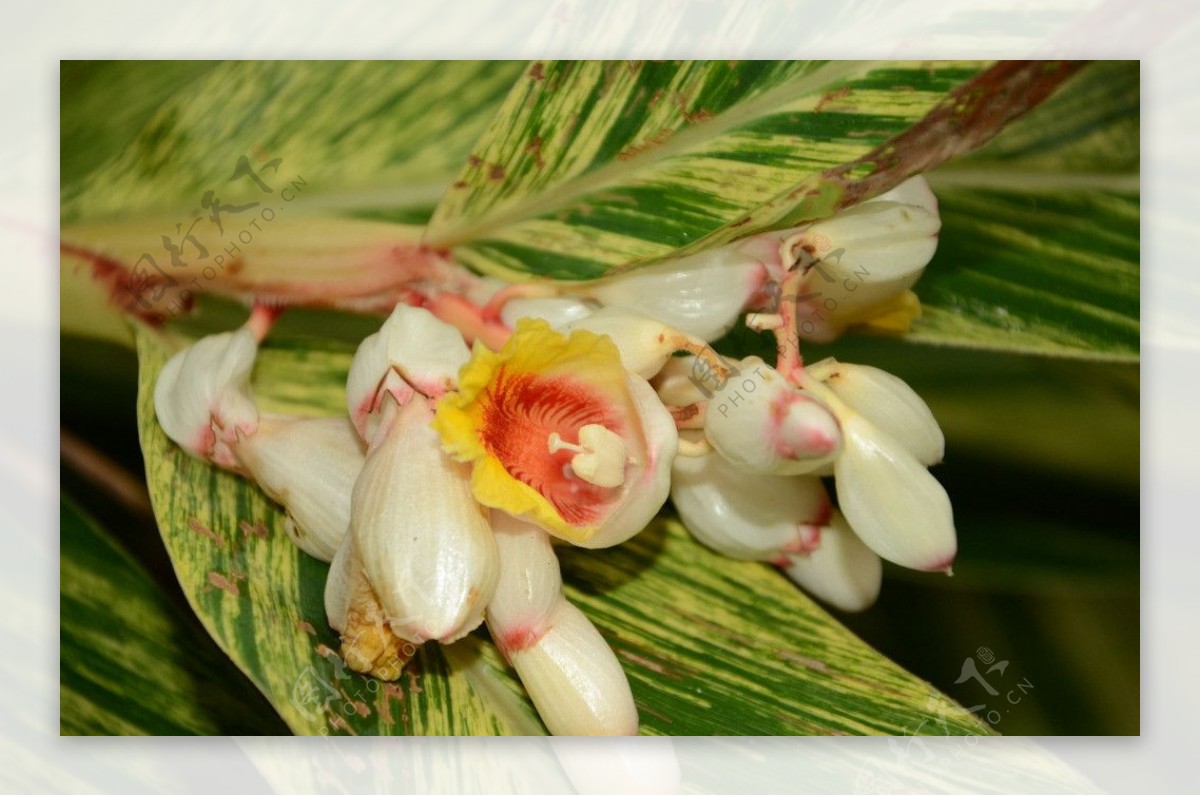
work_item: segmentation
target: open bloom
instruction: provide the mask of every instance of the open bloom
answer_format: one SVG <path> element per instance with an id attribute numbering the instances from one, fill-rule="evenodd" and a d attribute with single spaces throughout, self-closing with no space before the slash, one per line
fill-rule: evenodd
<path id="1" fill-rule="evenodd" d="M 670 466 L 676 452 L 677 434 L 674 421 L 647 382 L 626 370 L 611 339 L 579 329 L 568 336 L 555 331 L 544 321 L 522 320 L 503 349 L 495 353 L 477 344 L 469 362 L 461 371 L 458 390 L 439 402 L 434 423 L 448 454 L 472 466 L 471 487 L 478 502 L 534 523 L 556 536 L 583 547 L 604 547 L 622 542 L 641 530 L 665 502 L 669 489 Z"/>

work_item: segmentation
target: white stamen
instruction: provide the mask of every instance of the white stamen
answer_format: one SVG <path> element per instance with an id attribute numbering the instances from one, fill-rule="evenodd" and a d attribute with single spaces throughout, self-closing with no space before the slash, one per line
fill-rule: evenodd
<path id="1" fill-rule="evenodd" d="M 548 442 L 548 451 L 552 454 L 562 450 L 569 450 L 578 453 L 586 453 L 583 447 L 565 441 L 556 431 L 549 435 Z"/>
<path id="2" fill-rule="evenodd" d="M 556 431 L 548 436 L 548 451 L 552 454 L 564 449 L 576 453 L 570 462 L 571 469 L 579 478 L 598 486 L 609 488 L 621 485 L 624 481 L 626 458 L 625 445 L 620 436 L 600 424 L 586 424 L 579 429 L 579 444 L 567 443 Z"/>
<path id="3" fill-rule="evenodd" d="M 755 331 L 761 331 L 780 329 L 784 324 L 782 316 L 776 313 L 750 313 L 746 315 L 745 323 L 748 328 Z"/>

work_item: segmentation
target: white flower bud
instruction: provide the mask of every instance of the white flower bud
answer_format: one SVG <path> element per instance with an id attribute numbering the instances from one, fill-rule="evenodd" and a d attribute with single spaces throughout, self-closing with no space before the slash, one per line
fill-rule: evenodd
<path id="1" fill-rule="evenodd" d="M 938 203 L 936 197 L 924 177 L 918 175 L 906 180 L 890 190 L 871 199 L 868 203 L 891 202 L 918 206 L 933 214 L 938 214 Z"/>
<path id="2" fill-rule="evenodd" d="M 501 643 L 501 648 L 521 679 L 548 730 L 555 735 L 635 735 L 638 728 L 638 716 L 625 674 L 608 644 L 580 610 L 564 599 L 558 602 L 547 621 L 547 630 L 539 637 L 512 638 L 509 644 Z"/>
<path id="3" fill-rule="evenodd" d="M 805 339 L 824 341 L 832 339 L 848 326 L 900 309 L 903 295 L 917 281 L 936 250 L 940 222 L 934 198 L 921 177 L 915 177 L 890 192 L 799 229 L 781 244 L 786 259 L 807 270 L 799 294 L 780 299 L 796 303 L 797 332 Z"/>
<path id="4" fill-rule="evenodd" d="M 237 469 L 238 463 L 229 446 L 237 441 L 238 437 L 253 434 L 258 426 L 258 413 L 250 392 L 249 382 L 257 352 L 257 343 L 249 327 L 237 331 L 208 336 L 177 353 L 167 362 L 158 376 L 154 397 L 156 416 L 165 433 L 192 456 L 210 460 L 222 467 Z"/>
<path id="5" fill-rule="evenodd" d="M 789 578 L 818 599 L 844 611 L 861 611 L 873 605 L 878 596 L 882 580 L 882 561 L 854 533 L 840 512 L 834 510 L 829 525 L 820 529 L 819 539 L 809 553 L 788 555 L 788 562 L 783 568 Z"/>
<path id="6" fill-rule="evenodd" d="M 816 477 L 750 474 L 738 469 L 718 454 L 696 457 L 678 457 L 674 463 L 671 497 L 682 521 L 700 542 L 730 558 L 778 562 L 787 552 L 798 553 L 810 550 L 832 510 L 822 482 Z"/>
<path id="7" fill-rule="evenodd" d="M 432 639 L 445 643 L 456 640 L 478 626 L 494 590 L 497 575 L 496 544 L 485 513 L 471 495 L 468 469 L 443 455 L 437 434 L 430 425 L 433 415 L 424 396 L 415 394 L 400 410 L 386 397 L 379 428 L 353 492 L 351 533 L 365 572 L 387 614 L 393 633 L 417 643 Z"/>
<path id="8" fill-rule="evenodd" d="M 921 463 L 927 466 L 939 463 L 944 456 L 944 436 L 928 405 L 901 379 L 880 369 L 868 366 L 848 364 L 829 358 L 808 367 L 808 373 L 823 382 L 844 402 L 902 445 Z"/>
<path id="9" fill-rule="evenodd" d="M 493 639 L 517 671 L 548 729 L 555 735 L 601 735 L 632 734 L 637 729 L 637 714 L 625 675 L 613 653 L 586 617 L 567 602 L 562 592 L 559 565 L 547 534 L 536 526 L 497 511 L 492 514 L 498 550 L 500 575 L 494 596 L 487 610 L 487 624 Z"/>
<path id="10" fill-rule="evenodd" d="M 835 463 L 836 487 L 840 509 L 855 532 L 877 555 L 902 566 L 923 571 L 948 571 L 955 556 L 957 546 L 951 506 L 945 490 L 920 462 L 897 440 L 879 429 L 863 416 L 850 412 L 841 416 L 844 450 Z"/>
<path id="11" fill-rule="evenodd" d="M 707 404 L 704 429 L 709 443 L 723 456 L 740 469 L 754 473 L 789 475 L 811 473 L 826 464 L 836 456 L 841 446 L 841 433 L 834 417 L 822 402 L 793 386 L 780 374 L 757 357 L 749 357 L 740 364 L 738 371 L 719 387 Z"/>
<path id="12" fill-rule="evenodd" d="M 595 308 L 584 301 L 568 297 L 546 297 L 544 298 L 514 298 L 505 303 L 501 311 L 501 320 L 510 328 L 515 327 L 517 320 L 524 318 L 537 318 L 545 320 L 554 328 L 561 328 L 567 324 L 584 318 L 591 314 Z"/>
<path id="13" fill-rule="evenodd" d="M 238 459 L 266 494 L 285 508 L 290 518 L 284 527 L 295 544 L 310 555 L 323 561 L 330 561 L 346 533 L 351 516 L 351 494 L 365 458 L 365 448 L 348 419 L 344 417 L 315 418 L 263 416 L 256 433 L 240 441 L 235 449 Z"/>
<path id="14" fill-rule="evenodd" d="M 715 340 L 730 330 L 745 307 L 760 294 L 769 279 L 767 269 L 756 257 L 741 250 L 741 243 L 737 243 L 636 269 L 573 289 L 575 293 L 595 299 L 605 305 L 631 309 L 656 319 L 675 329 L 705 340 Z"/>
<path id="15" fill-rule="evenodd" d="M 576 329 L 584 329 L 591 332 L 608 336 L 618 348 L 623 366 L 628 370 L 645 379 L 653 378 L 676 352 L 690 345 L 703 345 L 702 341 L 687 335 L 639 312 L 619 307 L 604 307 L 582 319 L 566 324 L 562 330 L 568 333 Z"/>
<path id="16" fill-rule="evenodd" d="M 498 550 L 499 576 L 492 601 L 487 608 L 487 621 L 493 636 L 519 634 L 542 634 L 550 617 L 562 596 L 562 585 L 559 562 L 552 548 L 549 535 L 536 525 L 517 519 L 497 509 L 490 516 Z"/>
<path id="17" fill-rule="evenodd" d="M 372 435 L 373 414 L 381 404 L 383 392 L 389 392 L 398 403 L 405 403 L 413 391 L 434 399 L 455 387 L 459 370 L 470 357 L 470 351 L 458 332 L 426 310 L 399 304 L 377 333 L 369 336 L 359 345 L 347 378 L 347 399 L 351 418 L 360 435 L 369 442 Z M 387 378 L 394 371 L 398 377 Z"/>

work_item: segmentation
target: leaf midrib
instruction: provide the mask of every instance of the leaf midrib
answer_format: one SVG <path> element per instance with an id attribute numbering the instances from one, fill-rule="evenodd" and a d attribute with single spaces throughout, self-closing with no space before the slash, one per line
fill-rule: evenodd
<path id="1" fill-rule="evenodd" d="M 749 122 L 770 110 L 776 110 L 815 91 L 869 72 L 883 62 L 877 61 L 837 62 L 824 66 L 805 76 L 786 82 L 742 103 L 736 103 L 705 121 L 682 129 L 661 145 L 627 160 L 613 160 L 589 173 L 566 180 L 533 196 L 522 197 L 479 219 L 465 219 L 468 223 L 438 231 L 435 220 L 426 236 L 427 245 L 447 248 L 489 236 L 498 230 L 525 218 L 541 216 L 566 208 L 581 197 L 617 183 L 634 168 L 643 173 L 658 163 L 693 150 L 705 142 Z"/>

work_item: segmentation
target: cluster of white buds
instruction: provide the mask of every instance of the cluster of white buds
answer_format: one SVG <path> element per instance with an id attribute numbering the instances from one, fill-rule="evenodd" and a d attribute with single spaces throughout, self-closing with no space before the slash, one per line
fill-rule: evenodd
<path id="1" fill-rule="evenodd" d="M 827 360 L 804 368 L 798 348 L 813 297 L 792 301 L 787 291 L 807 291 L 817 269 L 853 274 L 864 303 L 832 306 L 809 337 L 827 337 L 847 327 L 894 314 L 936 246 L 937 207 L 920 178 L 845 213 L 799 229 L 773 233 L 581 287 L 515 286 L 502 288 L 481 307 L 473 295 L 453 299 L 454 313 L 399 305 L 378 331 L 361 343 L 348 374 L 346 417 L 307 418 L 260 415 L 249 388 L 255 353 L 272 319 L 257 309 L 244 329 L 203 339 L 168 361 L 156 384 L 155 407 L 165 432 L 189 453 L 252 478 L 287 511 L 287 534 L 304 551 L 331 564 L 325 596 L 329 624 L 342 635 L 342 654 L 351 669 L 394 680 L 423 643 L 451 644 L 486 622 L 494 641 L 518 674 L 548 728 L 555 734 L 629 734 L 639 721 L 627 680 L 611 649 L 591 622 L 565 598 L 552 541 L 593 549 L 622 543 L 643 529 L 669 498 L 699 541 L 729 557 L 770 562 L 818 598 L 847 611 L 868 607 L 879 593 L 883 559 L 916 569 L 950 571 L 956 539 L 947 494 L 925 468 L 941 460 L 944 439 L 926 404 L 900 380 L 876 369 Z M 708 346 L 747 310 L 750 328 L 775 331 L 780 357 L 773 367 L 756 356 L 730 362 Z M 469 320 L 470 331 L 445 322 L 457 314 Z M 825 244 L 838 247 L 835 258 L 816 257 Z M 833 476 L 836 508 L 821 478 Z"/>
<path id="2" fill-rule="evenodd" d="M 584 331 L 563 335 L 538 322 L 522 323 L 500 352 L 467 347 L 458 331 L 422 309 L 400 305 L 376 333 L 362 342 L 347 376 L 348 417 L 307 418 L 260 415 L 248 387 L 263 323 L 253 319 L 243 330 L 204 338 L 169 360 L 156 386 L 155 409 L 166 433 L 191 454 L 250 477 L 287 510 L 287 535 L 309 554 L 332 563 L 324 594 L 328 621 L 343 637 L 342 654 L 350 669 L 394 680 L 424 642 L 454 643 L 486 619 L 496 643 L 520 676 L 548 728 L 556 734 L 633 734 L 638 729 L 637 713 L 627 680 L 611 649 L 587 617 L 565 599 L 551 538 L 594 549 L 624 542 L 647 525 L 667 499 L 677 440 L 676 424 L 645 379 L 625 369 L 610 338 Z"/>
<path id="3" fill-rule="evenodd" d="M 882 572 L 880 557 L 912 569 L 949 572 L 957 547 L 947 494 L 926 468 L 942 460 L 943 434 L 925 403 L 903 381 L 878 369 L 828 360 L 804 368 L 798 355 L 801 340 L 827 342 L 854 325 L 901 332 L 919 315 L 919 304 L 911 290 L 935 252 L 940 224 L 936 200 L 924 179 L 916 176 L 886 193 L 833 216 L 797 228 L 760 234 L 725 246 L 595 282 L 551 290 L 543 285 L 509 287 L 498 293 L 506 323 L 524 314 L 540 316 L 562 329 L 589 329 L 613 338 L 627 367 L 652 381 L 681 428 L 680 455 L 673 468 L 672 499 L 685 523 L 703 543 L 731 557 L 770 561 L 819 598 L 847 611 L 866 608 L 878 597 Z M 779 359 L 773 367 L 756 356 L 731 363 L 704 345 L 728 332 L 747 310 L 747 327 L 775 333 Z M 832 475 L 839 507 L 833 509 L 821 479 Z"/>

